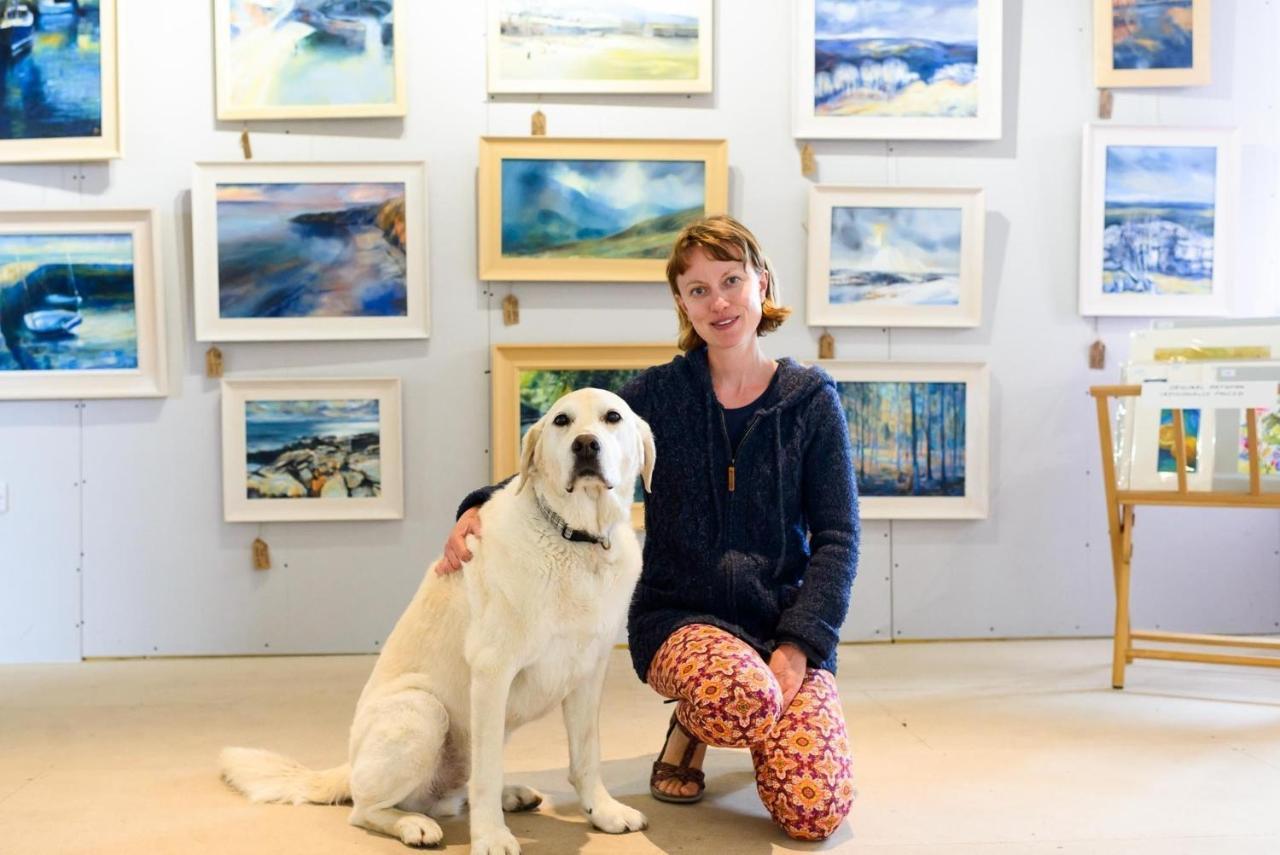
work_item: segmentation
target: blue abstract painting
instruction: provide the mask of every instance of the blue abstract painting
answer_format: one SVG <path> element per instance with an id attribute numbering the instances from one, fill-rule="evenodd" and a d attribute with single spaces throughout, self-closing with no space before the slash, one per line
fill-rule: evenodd
<path id="1" fill-rule="evenodd" d="M 1213 293 L 1215 202 L 1217 170 L 1217 149 L 1211 146 L 1142 146 L 1108 146 L 1106 150 L 1105 209 L 1103 244 L 1103 292 L 1109 294 L 1194 295 L 1207 296 Z"/>
<path id="2" fill-rule="evenodd" d="M 0 140 L 101 137 L 102 113 L 101 22 L 98 0 L 42 0 L 38 2 L 0 1 Z"/>
<path id="3" fill-rule="evenodd" d="M 814 109 L 817 116 L 943 117 L 975 117 L 978 111 L 978 0 L 815 0 L 815 56 Z"/>
<path id="4" fill-rule="evenodd" d="M 860 207 L 836 207 L 832 209 L 829 302 L 835 304 L 874 301 L 878 304 L 911 305 L 958 305 L 960 297 L 960 274 L 962 211 L 957 208 Z"/>
<path id="5" fill-rule="evenodd" d="M 860 496 L 964 496 L 966 475 L 966 383 L 841 381 L 837 384 L 854 451 L 853 462 Z"/>
<path id="6" fill-rule="evenodd" d="M 128 234 L 0 234 L 0 371 L 60 371 L 137 369 L 138 351 L 133 238 Z"/>
<path id="7" fill-rule="evenodd" d="M 705 208 L 705 162 L 693 161 L 504 159 L 501 166 L 501 231 L 503 256 L 574 258 L 666 258 L 676 234 L 686 225 L 703 215 Z"/>
<path id="8" fill-rule="evenodd" d="M 406 316 L 407 310 L 405 198 L 404 183 L 352 183 L 256 184 L 219 184 L 216 191 L 219 298 L 220 316 L 230 318 L 370 317 Z"/>
<path id="9" fill-rule="evenodd" d="M 1194 32 L 1192 0 L 1112 0 L 1112 18 L 1113 68 L 1118 69 L 1140 70 L 1153 69 L 1189 69 L 1193 67 L 1193 48 Z"/>
<path id="10" fill-rule="evenodd" d="M 245 410 L 247 493 L 248 499 L 365 498 L 381 496 L 379 400 L 375 399 L 342 399 L 334 400 L 270 400 L 246 401 Z"/>

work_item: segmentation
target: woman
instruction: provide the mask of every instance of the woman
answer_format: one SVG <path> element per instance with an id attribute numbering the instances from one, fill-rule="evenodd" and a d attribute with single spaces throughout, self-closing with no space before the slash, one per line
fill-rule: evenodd
<path id="1" fill-rule="evenodd" d="M 834 675 L 839 627 L 844 620 L 856 566 L 859 526 L 847 426 L 834 383 L 821 369 L 766 357 L 758 338 L 778 327 L 791 311 L 776 304 L 772 271 L 752 233 L 727 215 L 694 222 L 680 233 L 667 263 L 667 277 L 676 305 L 683 356 L 641 373 L 620 394 L 654 431 L 658 454 L 647 506 L 643 572 L 631 605 L 628 627 L 632 661 L 640 678 L 678 704 L 651 778 L 651 794 L 663 801 L 694 802 L 702 798 L 705 745 L 750 748 L 761 799 L 776 823 L 794 839 L 825 839 L 840 825 L 852 802 L 851 759 Z M 438 570 L 449 573 L 470 558 L 463 538 L 479 532 L 477 510 L 493 487 L 465 499 Z"/>

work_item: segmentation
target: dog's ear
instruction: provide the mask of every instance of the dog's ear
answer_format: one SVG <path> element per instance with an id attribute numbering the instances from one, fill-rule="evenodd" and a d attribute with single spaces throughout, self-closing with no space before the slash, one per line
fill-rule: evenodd
<path id="1" fill-rule="evenodd" d="M 651 493 L 651 482 L 653 470 L 656 459 L 656 450 L 653 435 L 650 427 L 644 420 L 637 417 L 638 454 L 643 460 L 641 475 L 645 493 Z"/>
<path id="2" fill-rule="evenodd" d="M 522 441 L 521 460 L 519 473 L 520 481 L 517 491 L 518 495 L 529 483 L 532 474 L 537 464 L 538 449 L 540 438 L 543 428 L 544 419 L 539 419 L 526 433 Z"/>

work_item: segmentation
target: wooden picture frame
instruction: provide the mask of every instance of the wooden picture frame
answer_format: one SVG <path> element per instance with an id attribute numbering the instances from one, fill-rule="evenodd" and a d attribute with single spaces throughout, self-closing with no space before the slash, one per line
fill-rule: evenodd
<path id="1" fill-rule="evenodd" d="M 237 81 L 235 71 L 250 69 L 252 61 L 264 55 L 280 57 L 280 51 L 252 51 L 252 43 L 239 52 L 232 41 L 232 3 L 240 0 L 213 0 L 215 64 L 216 112 L 219 121 L 264 120 L 292 120 L 401 117 L 407 113 L 405 52 L 400 43 L 404 0 L 391 0 L 389 19 L 376 34 L 369 30 L 369 23 L 352 18 L 328 17 L 314 11 L 290 11 L 286 19 L 270 23 L 273 37 L 280 38 L 285 26 L 299 30 L 297 42 L 290 53 L 283 55 L 291 62 L 302 48 L 302 43 L 312 33 L 327 32 L 330 55 L 340 46 L 349 50 L 351 57 L 325 56 L 325 60 L 353 65 L 346 74 L 328 76 L 322 84 L 331 89 L 339 79 L 370 81 L 389 70 L 392 78 L 390 95 L 363 101 L 354 99 L 337 103 L 273 103 L 262 81 L 274 73 L 278 76 L 282 69 L 262 69 L 248 82 Z M 389 36 L 392 40 L 390 68 L 375 71 L 371 66 L 386 65 L 377 58 L 370 56 Z M 294 84 L 300 88 L 307 86 L 305 79 Z"/>
<path id="2" fill-rule="evenodd" d="M 0 323 L 0 399 L 65 399 L 159 397 L 167 395 L 166 321 L 164 291 L 159 282 L 160 263 L 155 212 L 148 210 L 80 210 L 68 211 L 0 212 Z"/>
<path id="3" fill-rule="evenodd" d="M 725 140 L 616 139 L 610 140 L 534 137 L 512 138 L 483 137 L 480 142 L 478 220 L 478 275 L 481 280 L 663 282 L 668 251 L 681 226 L 696 217 L 728 211 L 728 154 Z M 587 213 L 572 205 L 575 197 L 594 191 L 600 204 Z M 564 211 L 544 207 L 551 197 Z M 527 188 L 539 186 L 537 195 Z"/>
<path id="4" fill-rule="evenodd" d="M 859 483 L 859 506 L 862 519 L 985 519 L 988 515 L 989 491 L 989 463 L 990 383 L 987 365 L 976 363 L 864 363 L 822 360 L 811 363 L 823 367 L 836 381 L 850 427 L 856 477 Z M 911 420 L 902 410 L 903 404 L 916 421 L 916 466 L 895 455 L 880 470 L 867 471 L 881 453 L 880 439 L 888 429 L 896 439 Z M 850 407 L 865 405 L 878 411 L 881 420 L 888 405 L 893 425 L 881 424 L 863 436 L 874 436 L 866 441 L 859 441 L 860 425 Z M 949 414 L 953 431 L 962 422 L 965 444 L 947 445 L 946 423 Z M 930 424 L 936 404 L 942 429 L 936 435 L 943 450 L 935 465 L 931 447 L 937 424 Z M 878 392 L 863 399 L 855 398 L 862 386 L 873 386 Z M 963 386 L 963 409 L 959 409 L 958 386 Z M 914 494 L 903 493 L 905 483 L 911 483 Z M 923 442 L 918 434 L 921 422 L 926 429 Z M 952 469 L 947 476 L 948 447 Z M 928 475 L 920 478 L 922 468 Z"/>
<path id="5" fill-rule="evenodd" d="M 973 327 L 981 323 L 985 204 L 981 188 L 923 188 L 818 186 L 810 188 L 808 241 L 807 322 L 810 326 L 939 327 Z"/>
<path id="6" fill-rule="evenodd" d="M 370 520 L 404 517 L 401 410 L 401 386 L 399 378 L 291 379 L 223 379 L 222 387 L 223 508 L 226 522 Z"/>
<path id="7" fill-rule="evenodd" d="M 492 352 L 492 477 L 496 482 L 518 473 L 522 433 L 522 373 L 537 371 L 590 371 L 615 370 L 636 371 L 669 362 L 680 352 L 673 343 L 615 345 L 599 344 L 547 344 L 495 345 Z M 632 523 L 638 530 L 644 526 L 643 503 L 637 501 L 632 507 Z"/>
<path id="8" fill-rule="evenodd" d="M 73 49 L 78 51 L 86 38 L 97 38 L 97 54 L 93 64 L 99 79 L 99 110 L 96 125 L 92 116 L 78 118 L 62 135 L 0 136 L 0 163 L 105 161 L 122 157 L 119 81 L 119 37 L 117 0 L 98 0 L 97 8 L 33 16 L 31 21 L 30 46 L 20 51 L 14 62 L 57 64 L 58 68 L 44 69 L 47 79 L 58 80 L 83 73 L 84 68 L 65 53 Z M 57 30 L 70 30 L 57 41 L 35 39 L 36 35 Z M 55 121 L 70 122 L 64 115 L 66 109 L 58 105 L 47 105 Z M 66 104 L 83 105 L 84 100 L 78 90 L 65 96 Z M 41 88 L 45 98 L 53 98 L 54 83 L 50 82 Z M 97 33 L 92 32 L 92 15 L 97 15 Z M 0 76 L 0 87 L 8 82 Z"/>
<path id="9" fill-rule="evenodd" d="M 1117 11 L 1115 0 L 1093 0 L 1094 85 L 1098 88 L 1203 86 L 1211 83 L 1211 0 L 1185 0 L 1176 8 L 1143 8 L 1131 3 Z M 1130 48 L 1121 47 L 1125 55 L 1117 68 L 1115 37 L 1119 31 L 1133 36 Z M 1175 36 L 1172 44 L 1160 44 L 1169 35 Z M 1117 20 L 1118 11 L 1126 20 Z M 1191 43 L 1189 50 L 1185 43 L 1188 37 Z M 1185 26 L 1189 18 L 1190 30 Z"/>
<path id="10" fill-rule="evenodd" d="M 430 316 L 426 168 L 421 162 L 345 163 L 250 163 L 196 164 L 191 192 L 196 333 L 198 341 L 269 341 L 426 338 L 430 331 Z M 335 239 L 344 242 L 344 261 L 337 265 L 330 256 Z"/>

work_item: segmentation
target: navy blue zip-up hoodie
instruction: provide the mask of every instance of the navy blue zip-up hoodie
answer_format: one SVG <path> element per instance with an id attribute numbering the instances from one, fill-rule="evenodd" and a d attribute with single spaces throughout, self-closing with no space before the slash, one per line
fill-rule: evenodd
<path id="1" fill-rule="evenodd" d="M 790 641 L 804 651 L 811 665 L 835 672 L 838 631 L 846 615 L 858 557 L 859 519 L 847 424 L 833 380 L 820 368 L 802 366 L 787 357 L 778 362 L 776 381 L 749 423 L 734 455 L 711 380 L 706 349 L 701 348 L 645 371 L 622 388 L 620 395 L 652 428 L 658 453 L 645 509 L 646 528 L 642 572 L 631 604 L 628 623 L 630 653 L 637 674 L 645 681 L 652 657 L 675 629 L 695 622 L 717 626 L 748 643 L 767 660 L 779 642 Z M 485 488 L 467 496 L 458 512 L 483 503 L 494 488 Z M 729 490 L 729 466 L 734 466 L 734 490 Z"/>

